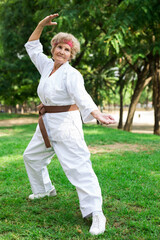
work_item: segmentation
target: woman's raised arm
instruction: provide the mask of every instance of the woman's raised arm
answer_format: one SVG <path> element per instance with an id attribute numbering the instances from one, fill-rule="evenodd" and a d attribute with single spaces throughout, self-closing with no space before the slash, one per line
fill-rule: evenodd
<path id="1" fill-rule="evenodd" d="M 53 14 L 46 17 L 38 23 L 37 27 L 35 29 L 29 38 L 28 41 L 31 41 L 38 40 L 40 37 L 44 27 L 46 26 L 50 26 L 57 25 L 57 23 L 56 22 L 52 22 L 52 21 L 54 18 L 59 16 L 58 13 Z"/>

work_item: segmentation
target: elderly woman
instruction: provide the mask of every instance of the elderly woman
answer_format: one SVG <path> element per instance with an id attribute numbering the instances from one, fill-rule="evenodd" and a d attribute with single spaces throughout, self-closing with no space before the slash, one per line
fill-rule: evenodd
<path id="1" fill-rule="evenodd" d="M 24 160 L 31 186 L 33 194 L 29 195 L 29 199 L 33 199 L 56 195 L 56 191 L 49 177 L 47 166 L 50 162 L 54 154 L 56 154 L 65 173 L 70 182 L 75 186 L 78 194 L 80 205 L 80 209 L 83 217 L 92 216 L 92 225 L 89 232 L 93 235 L 102 234 L 105 230 L 106 219 L 102 211 L 102 201 L 101 190 L 96 176 L 92 168 L 89 151 L 84 140 L 81 118 L 81 115 L 85 123 L 95 118 L 104 124 L 110 124 L 115 122 L 113 118 L 100 112 L 90 96 L 85 90 L 83 78 L 79 71 L 72 67 L 69 63 L 80 50 L 80 45 L 78 41 L 73 35 L 66 33 L 59 33 L 52 38 L 51 42 L 52 50 L 51 48 L 52 58 L 48 58 L 43 52 L 42 46 L 39 40 L 43 29 L 46 26 L 56 25 L 57 23 L 51 21 L 59 14 L 53 14 L 41 20 L 25 45 L 28 54 L 38 70 L 41 76 L 40 82 L 38 88 L 38 95 L 42 103 L 39 108 L 40 115 L 39 122 L 34 135 L 24 153 Z"/>

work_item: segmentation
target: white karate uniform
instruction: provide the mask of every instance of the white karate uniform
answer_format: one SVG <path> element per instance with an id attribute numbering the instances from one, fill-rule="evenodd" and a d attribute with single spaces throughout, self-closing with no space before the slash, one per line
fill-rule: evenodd
<path id="1" fill-rule="evenodd" d="M 70 182 L 75 186 L 78 194 L 82 216 L 84 217 L 90 214 L 94 211 L 102 211 L 102 201 L 101 190 L 96 176 L 92 168 L 89 151 L 84 140 L 81 117 L 82 116 L 84 122 L 88 122 L 94 118 L 90 113 L 98 108 L 97 107 L 90 96 L 85 90 L 83 78 L 79 71 L 74 68 L 67 62 L 60 67 L 56 72 L 49 76 L 53 69 L 54 65 L 54 61 L 46 56 L 43 52 L 43 48 L 39 40 L 27 42 L 25 45 L 27 52 L 41 75 L 40 82 L 38 88 L 38 95 L 42 103 L 47 106 L 59 106 L 77 104 L 80 110 L 58 113 L 46 113 L 43 117 L 45 125 L 52 147 L 50 148 L 46 148 L 40 130 L 39 125 L 37 125 L 36 131 L 33 137 L 23 155 L 26 168 L 31 185 L 32 190 L 34 194 L 43 193 L 53 188 L 54 188 L 49 177 L 47 166 L 50 162 L 52 157 L 56 154 L 65 173 Z"/>

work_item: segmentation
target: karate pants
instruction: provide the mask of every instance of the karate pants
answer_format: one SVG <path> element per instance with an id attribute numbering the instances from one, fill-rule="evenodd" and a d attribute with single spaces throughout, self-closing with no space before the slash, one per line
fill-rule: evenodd
<path id="1" fill-rule="evenodd" d="M 80 204 L 80 208 L 83 218 L 89 215 L 95 211 L 102 211 L 102 201 L 101 190 L 99 185 L 98 180 L 92 168 L 90 158 L 90 154 L 85 142 L 83 139 L 79 139 L 63 141 L 51 141 L 52 148 L 46 148 L 39 128 L 35 133 L 33 137 L 25 151 L 23 156 L 24 158 L 25 165 L 30 182 L 32 190 L 34 194 L 43 193 L 48 191 L 55 187 L 52 184 L 48 173 L 47 166 L 50 162 L 55 153 L 56 154 L 65 173 L 68 179 L 76 188 L 78 195 Z"/>

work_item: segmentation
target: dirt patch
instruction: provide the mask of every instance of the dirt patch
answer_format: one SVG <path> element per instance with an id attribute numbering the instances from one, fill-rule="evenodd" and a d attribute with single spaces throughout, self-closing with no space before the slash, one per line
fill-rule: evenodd
<path id="1" fill-rule="evenodd" d="M 152 125 L 150 124 L 145 123 L 143 124 L 133 124 L 132 127 L 131 132 L 134 133 L 140 133 L 149 134 L 153 134 L 153 123 Z M 106 126 L 106 127 L 110 128 L 117 129 L 117 124 L 112 125 Z"/>
<path id="2" fill-rule="evenodd" d="M 1 132 L 0 131 L 0 136 L 3 137 L 4 136 L 8 136 L 8 134 Z"/>
<path id="3" fill-rule="evenodd" d="M 0 127 L 8 127 L 16 125 L 21 125 L 28 124 L 37 123 L 38 121 L 38 119 L 36 118 L 14 118 L 12 119 L 0 120 Z"/>
<path id="4" fill-rule="evenodd" d="M 101 145 L 91 146 L 89 145 L 88 147 L 90 151 L 92 154 L 96 154 L 97 153 L 102 154 L 110 152 L 119 151 L 132 151 L 136 152 L 149 150 L 148 149 L 148 147 L 142 145 L 134 144 L 118 143 L 114 143 L 116 144 L 108 145 Z"/>

